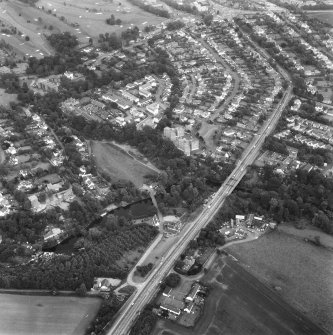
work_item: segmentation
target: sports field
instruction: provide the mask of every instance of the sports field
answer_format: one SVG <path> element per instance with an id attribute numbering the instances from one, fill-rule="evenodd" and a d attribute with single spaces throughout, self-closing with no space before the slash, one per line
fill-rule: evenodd
<path id="1" fill-rule="evenodd" d="M 49 45 L 44 35 L 68 31 L 72 34 L 76 35 L 81 45 L 87 45 L 90 37 L 96 42 L 98 39 L 99 34 L 110 33 L 119 33 L 124 30 L 135 25 L 142 30 L 146 24 L 158 24 L 166 20 L 144 11 L 137 7 L 132 5 L 125 0 L 113 1 L 103 0 L 99 2 L 88 0 L 69 0 L 65 1 L 61 0 L 39 0 L 34 7 L 17 0 L 10 0 L 12 1 L 0 2 L 0 20 L 4 23 L 6 27 L 16 27 L 24 36 L 3 34 L 0 37 L 12 46 L 19 57 L 26 56 L 33 56 L 39 58 L 52 54 L 53 50 Z M 111 16 L 112 13 L 116 19 L 120 18 L 123 24 L 111 26 L 106 24 L 105 20 Z M 26 41 L 25 36 L 29 36 L 30 40 Z"/>
<path id="2" fill-rule="evenodd" d="M 110 143 L 105 143 L 97 141 L 91 141 L 91 146 L 93 157 L 99 170 L 103 171 L 111 177 L 113 181 L 128 180 L 138 187 L 141 187 L 147 180 L 146 176 L 156 174 L 156 172 L 137 160 L 134 159 L 123 150 Z"/>
<path id="3" fill-rule="evenodd" d="M 84 335 L 87 328 L 96 315 L 101 303 L 101 299 L 95 298 L 91 298 L 40 296 L 14 295 L 10 294 L 0 294 L 0 326 L 1 324 L 0 333 L 7 335 L 67 335 Z"/>
<path id="4" fill-rule="evenodd" d="M 75 0 L 69 0 L 65 1 L 61 0 L 40 0 L 37 4 L 37 6 L 44 7 L 45 10 L 50 10 L 58 16 L 56 17 L 64 17 L 66 22 L 80 25 L 76 29 L 77 37 L 83 37 L 88 36 L 96 38 L 101 34 L 107 33 L 119 32 L 135 25 L 137 25 L 141 31 L 145 24 L 158 24 L 166 20 L 144 11 L 124 0 L 111 1 L 103 0 L 98 1 L 84 0 L 79 1 Z M 111 14 L 122 21 L 121 25 L 116 25 L 112 26 L 106 24 L 105 20 L 111 16 Z"/>

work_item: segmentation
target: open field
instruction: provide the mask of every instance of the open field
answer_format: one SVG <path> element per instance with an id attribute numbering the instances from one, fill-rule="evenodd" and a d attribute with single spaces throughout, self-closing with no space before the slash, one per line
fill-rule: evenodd
<path id="1" fill-rule="evenodd" d="M 159 320 L 154 330 L 153 335 L 231 335 L 247 335 L 251 334 L 255 335 L 259 334 L 272 335 L 318 335 L 326 333 L 287 304 L 273 291 L 269 289 L 229 257 L 219 257 L 202 280 L 210 283 L 211 287 L 211 291 L 206 301 L 203 313 L 198 323 L 191 329 L 182 327 L 173 322 L 166 320 Z"/>
<path id="2" fill-rule="evenodd" d="M 333 253 L 325 248 L 317 247 L 313 245 L 279 231 L 275 231 L 251 242 L 232 246 L 226 249 L 248 267 L 247 270 L 272 288 L 276 288 L 283 299 L 303 312 L 320 325 L 333 332 L 333 259 Z"/>
<path id="3" fill-rule="evenodd" d="M 1 334 L 12 335 L 24 334 L 28 335 L 32 334 L 37 335 L 58 335 L 62 334 L 83 335 L 90 322 L 94 319 L 101 303 L 101 299 L 93 298 L 64 297 L 15 295 L 9 294 L 1 294 L 0 299 L 0 307 L 1 311 L 0 316 Z"/>
<path id="4" fill-rule="evenodd" d="M 93 156 L 97 166 L 100 170 L 108 174 L 114 181 L 123 180 L 128 180 L 138 187 L 140 187 L 144 184 L 146 180 L 145 176 L 157 173 L 138 161 L 134 159 L 125 152 L 119 148 L 110 143 L 104 143 L 97 141 L 91 141 L 91 147 Z"/>
<path id="5" fill-rule="evenodd" d="M 5 89 L 1 89 L 0 87 L 0 106 L 3 106 L 7 108 L 9 107 L 9 103 L 12 102 L 17 102 L 17 94 L 11 94 L 5 93 Z"/>

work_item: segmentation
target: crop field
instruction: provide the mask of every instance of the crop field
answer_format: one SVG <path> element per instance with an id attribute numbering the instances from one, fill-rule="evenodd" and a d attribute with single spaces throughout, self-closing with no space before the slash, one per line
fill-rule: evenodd
<path id="1" fill-rule="evenodd" d="M 0 307 L 1 311 L 0 316 L 1 334 L 11 335 L 24 334 L 28 335 L 32 334 L 37 335 L 57 335 L 62 334 L 83 335 L 90 323 L 95 317 L 102 301 L 97 298 L 64 297 L 15 295 L 9 294 L 1 294 L 0 299 Z"/>
<path id="2" fill-rule="evenodd" d="M 303 312 L 320 325 L 328 329 L 332 333 L 333 331 L 333 257 L 333 252 L 322 247 L 317 247 L 289 234 L 297 232 L 288 230 L 288 235 L 282 232 L 276 231 L 266 235 L 257 240 L 247 243 L 235 245 L 228 248 L 229 251 L 245 265 L 248 271 L 273 288 L 277 289 L 282 298 L 298 309 Z"/>
<path id="3" fill-rule="evenodd" d="M 134 159 L 125 152 L 119 148 L 110 143 L 104 143 L 96 141 L 90 141 L 91 145 L 92 153 L 96 163 L 97 167 L 102 171 L 106 173 L 115 181 L 124 180 L 128 180 L 138 187 L 140 187 L 145 183 L 147 175 L 152 175 L 157 173 L 153 170 L 152 170 L 147 166 Z"/>

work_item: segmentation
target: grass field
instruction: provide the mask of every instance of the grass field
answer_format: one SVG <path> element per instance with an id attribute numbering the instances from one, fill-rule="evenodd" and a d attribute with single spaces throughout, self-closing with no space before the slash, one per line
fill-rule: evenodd
<path id="1" fill-rule="evenodd" d="M 282 298 L 303 312 L 319 324 L 333 332 L 333 255 L 332 251 L 312 245 L 290 235 L 279 231 L 275 231 L 257 240 L 248 243 L 231 246 L 228 250 L 244 264 L 246 264 L 248 271 L 270 286 L 279 288 Z"/>
<path id="2" fill-rule="evenodd" d="M 96 163 L 97 167 L 102 171 L 106 173 L 111 177 L 113 181 L 124 180 L 128 180 L 138 187 L 140 187 L 144 184 L 146 180 L 145 176 L 157 173 L 148 167 L 135 160 L 125 152 L 119 148 L 115 146 L 110 143 L 104 143 L 97 141 L 91 141 L 91 145 L 92 153 Z"/>
<path id="3" fill-rule="evenodd" d="M 62 334 L 83 335 L 89 324 L 94 319 L 101 304 L 101 300 L 97 298 L 58 297 L 46 296 L 30 296 L 22 295 L 0 294 L 0 307 L 1 311 L 0 316 L 1 334 L 12 335 L 24 334 L 28 335 L 32 334 L 37 335 L 58 335 Z"/>

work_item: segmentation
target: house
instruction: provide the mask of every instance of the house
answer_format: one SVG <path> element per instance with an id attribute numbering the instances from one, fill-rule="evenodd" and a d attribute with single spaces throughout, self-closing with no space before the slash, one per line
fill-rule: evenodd
<path id="1" fill-rule="evenodd" d="M 121 281 L 120 279 L 108 278 L 102 278 L 96 277 L 98 278 L 94 278 L 94 284 L 93 288 L 96 290 L 98 290 L 101 292 L 110 292 L 111 288 L 116 287 L 120 285 Z"/>
<path id="2" fill-rule="evenodd" d="M 44 241 L 58 237 L 63 231 L 62 229 L 58 228 L 53 228 L 47 232 L 44 236 Z"/>
<path id="3" fill-rule="evenodd" d="M 146 107 L 146 110 L 150 113 L 155 116 L 159 113 L 160 109 L 160 104 L 156 102 L 155 102 L 151 104 Z"/>

